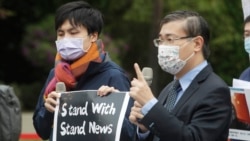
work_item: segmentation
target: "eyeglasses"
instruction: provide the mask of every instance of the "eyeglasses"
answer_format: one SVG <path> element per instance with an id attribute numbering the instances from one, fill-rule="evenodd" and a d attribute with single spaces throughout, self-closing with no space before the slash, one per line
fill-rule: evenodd
<path id="1" fill-rule="evenodd" d="M 157 47 L 160 45 L 165 44 L 166 45 L 170 45 L 174 44 L 174 41 L 183 39 L 192 38 L 191 36 L 184 36 L 186 37 L 173 38 L 169 38 L 161 40 L 163 39 L 154 39 L 153 42 L 156 48 Z"/>

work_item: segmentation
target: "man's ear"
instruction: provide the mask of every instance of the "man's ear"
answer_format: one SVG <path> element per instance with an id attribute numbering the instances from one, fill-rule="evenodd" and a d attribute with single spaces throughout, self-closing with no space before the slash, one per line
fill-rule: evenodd
<path id="1" fill-rule="evenodd" d="M 98 38 L 98 32 L 95 32 L 90 35 L 91 42 L 95 42 Z"/>
<path id="2" fill-rule="evenodd" d="M 202 36 L 198 36 L 194 38 L 193 41 L 195 45 L 194 47 L 194 51 L 198 52 L 198 51 L 202 50 L 202 48 L 204 44 L 204 40 Z"/>

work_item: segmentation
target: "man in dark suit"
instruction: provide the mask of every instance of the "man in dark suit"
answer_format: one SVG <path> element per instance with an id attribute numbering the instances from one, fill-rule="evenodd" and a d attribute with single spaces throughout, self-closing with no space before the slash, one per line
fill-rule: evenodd
<path id="1" fill-rule="evenodd" d="M 139 65 L 136 62 L 134 66 L 138 78 L 134 78 L 131 82 L 130 95 L 135 101 L 130 114 L 130 121 L 138 126 L 137 137 L 138 140 L 169 141 L 227 141 L 232 109 L 229 88 L 225 82 L 217 75 L 213 71 L 211 66 L 207 60 L 209 55 L 209 28 L 206 20 L 197 13 L 192 11 L 174 11 L 163 18 L 160 25 L 159 37 L 154 40 L 155 46 L 158 47 L 158 62 L 163 70 L 174 75 L 174 81 L 167 85 L 161 92 L 158 98 L 156 99 L 146 82 L 140 69 Z M 176 80 L 180 83 L 176 90 L 172 90 L 173 84 Z"/>

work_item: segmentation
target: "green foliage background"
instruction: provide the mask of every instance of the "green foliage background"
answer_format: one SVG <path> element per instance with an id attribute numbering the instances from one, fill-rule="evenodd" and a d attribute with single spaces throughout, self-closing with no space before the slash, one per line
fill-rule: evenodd
<path id="1" fill-rule="evenodd" d="M 160 19 L 170 11 L 184 9 L 197 11 L 208 21 L 211 31 L 211 38 L 210 47 L 212 52 L 209 59 L 215 71 L 230 85 L 233 78 L 238 78 L 240 74 L 245 68 L 249 66 L 249 59 L 247 54 L 244 50 L 242 37 L 243 31 L 243 14 L 240 0 L 235 1 L 221 0 L 190 0 L 186 1 L 180 0 L 128 0 L 124 1 L 110 0 L 86 0 L 92 5 L 97 8 L 104 14 L 105 22 L 105 27 L 101 35 L 101 37 L 105 44 L 107 50 L 115 62 L 121 65 L 127 72 L 131 79 L 136 76 L 133 67 L 133 63 L 138 62 L 142 68 L 147 66 L 154 68 L 154 77 L 152 85 L 153 92 L 157 96 L 162 88 L 172 79 L 172 76 L 162 71 L 159 67 L 157 61 L 157 50 L 153 46 L 152 40 L 157 37 Z M 54 14 L 57 7 L 62 4 L 70 0 L 25 0 L 21 1 L 11 0 L 2 0 L 0 3 L 0 30 L 1 34 L 0 43 L 1 46 L 0 51 L 0 81 L 3 83 L 13 85 L 21 101 L 24 110 L 33 110 L 40 91 L 42 88 L 50 69 L 54 64 L 55 47 Z"/>

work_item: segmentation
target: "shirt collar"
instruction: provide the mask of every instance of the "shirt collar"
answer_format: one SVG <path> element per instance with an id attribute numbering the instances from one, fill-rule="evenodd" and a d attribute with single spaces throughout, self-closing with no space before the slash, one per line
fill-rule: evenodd
<path id="1" fill-rule="evenodd" d="M 207 62 L 206 60 L 204 61 L 200 64 L 191 70 L 182 77 L 179 79 L 180 84 L 183 92 L 184 91 L 187 89 L 187 88 L 191 83 L 193 79 L 197 76 L 200 71 L 206 67 L 208 63 Z"/>

